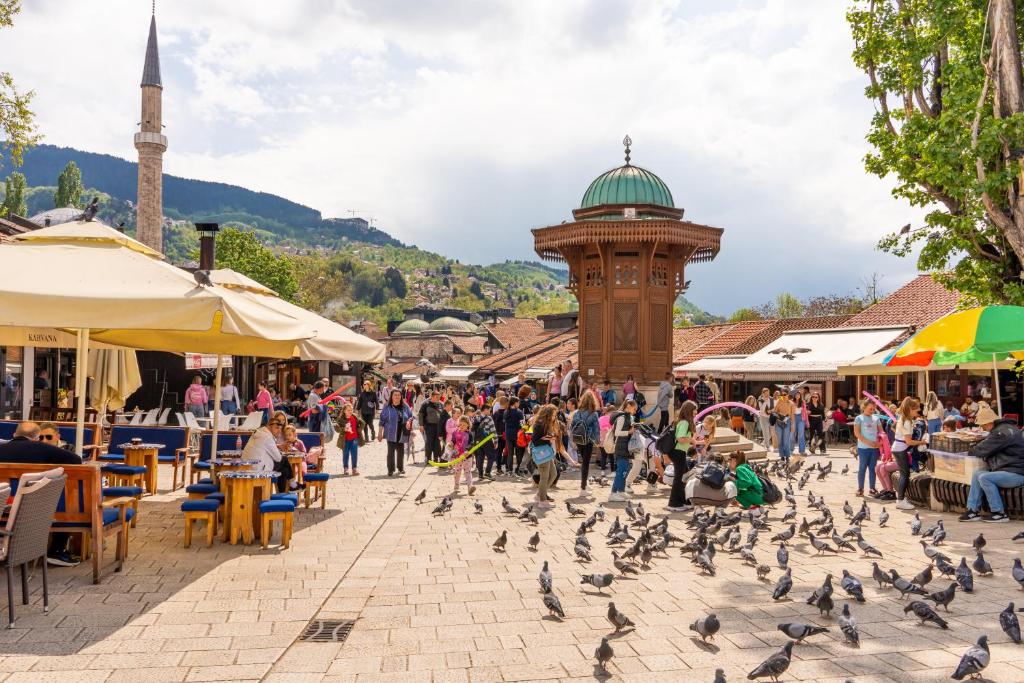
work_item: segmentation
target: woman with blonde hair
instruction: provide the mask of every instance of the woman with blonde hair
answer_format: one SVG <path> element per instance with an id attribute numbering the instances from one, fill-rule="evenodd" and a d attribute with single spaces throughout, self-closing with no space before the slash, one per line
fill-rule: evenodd
<path id="1" fill-rule="evenodd" d="M 915 507 L 906 498 L 906 492 L 909 481 L 910 467 L 910 458 L 913 447 L 926 443 L 926 440 L 917 440 L 913 439 L 915 419 L 920 415 L 920 403 L 916 398 L 907 396 L 901 403 L 896 414 L 895 438 L 892 447 L 893 458 L 898 464 L 900 476 L 898 487 L 898 500 L 895 505 L 900 510 L 911 510 Z"/>
<path id="2" fill-rule="evenodd" d="M 929 391 L 926 396 L 924 404 L 925 408 L 925 417 L 928 427 L 928 433 L 931 434 L 941 430 L 945 412 L 944 407 L 934 391 Z"/>

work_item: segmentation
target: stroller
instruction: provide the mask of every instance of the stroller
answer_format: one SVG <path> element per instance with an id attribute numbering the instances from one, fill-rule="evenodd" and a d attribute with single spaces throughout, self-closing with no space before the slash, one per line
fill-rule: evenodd
<path id="1" fill-rule="evenodd" d="M 637 434 L 639 434 L 643 445 L 642 452 L 642 464 L 638 475 L 635 481 L 643 481 L 652 486 L 658 482 L 658 474 L 654 463 L 656 458 L 662 457 L 656 446 L 656 441 L 659 434 L 652 424 L 641 422 L 635 425 Z"/>

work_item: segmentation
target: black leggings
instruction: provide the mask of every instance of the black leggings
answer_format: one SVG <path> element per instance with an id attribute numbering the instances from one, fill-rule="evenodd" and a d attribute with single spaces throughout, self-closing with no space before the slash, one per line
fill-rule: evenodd
<path id="1" fill-rule="evenodd" d="M 593 452 L 594 444 L 589 442 L 584 445 L 577 445 L 577 450 L 579 455 L 581 467 L 581 482 L 580 486 L 581 490 L 586 490 L 588 479 L 589 468 Z"/>
<path id="2" fill-rule="evenodd" d="M 825 437 L 823 431 L 823 418 L 815 416 L 809 416 L 809 438 L 810 450 L 813 454 L 813 446 L 816 444 L 815 439 L 817 439 L 817 445 L 824 453 L 825 441 Z"/>
<path id="3" fill-rule="evenodd" d="M 909 449 L 902 452 L 893 452 L 893 457 L 896 461 L 899 467 L 898 498 L 904 499 L 910 476 L 910 465 L 908 455 L 912 455 Z"/>
<path id="4" fill-rule="evenodd" d="M 685 503 L 685 483 L 682 478 L 686 472 L 686 457 L 685 453 L 674 448 L 669 455 L 674 471 L 668 506 L 671 507 L 682 507 Z"/>
<path id="5" fill-rule="evenodd" d="M 525 452 L 525 447 L 521 447 L 516 444 L 515 439 L 508 442 L 505 459 L 506 471 L 510 473 L 517 471 L 521 468 L 522 463 Z"/>
<path id="6" fill-rule="evenodd" d="M 397 442 L 387 441 L 387 464 L 388 474 L 392 475 L 396 470 L 400 472 L 404 472 L 404 460 L 405 444 L 402 442 Z"/>
<path id="7" fill-rule="evenodd" d="M 361 417 L 363 421 L 363 440 L 367 443 L 376 439 L 376 435 L 373 417 L 373 414 L 363 414 Z"/>

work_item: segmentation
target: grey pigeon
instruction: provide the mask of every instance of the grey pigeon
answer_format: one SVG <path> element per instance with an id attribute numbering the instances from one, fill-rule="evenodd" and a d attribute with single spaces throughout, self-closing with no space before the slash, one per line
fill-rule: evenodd
<path id="1" fill-rule="evenodd" d="M 976 551 L 981 551 L 985 546 L 987 542 L 982 533 L 979 534 L 972 543 L 973 546 Z"/>
<path id="2" fill-rule="evenodd" d="M 901 594 L 901 598 L 905 598 L 907 593 L 922 595 L 922 596 L 927 594 L 925 590 L 919 586 L 901 577 L 895 569 L 891 569 L 890 574 L 892 578 L 892 584 Z"/>
<path id="3" fill-rule="evenodd" d="M 949 558 L 946 556 L 938 549 L 928 545 L 927 541 L 921 540 L 920 543 L 927 558 L 930 560 L 934 561 L 936 557 L 941 557 L 948 562 Z"/>
<path id="4" fill-rule="evenodd" d="M 937 531 L 939 527 L 938 523 L 931 525 L 925 529 L 922 535 L 925 538 L 929 538 Z"/>
<path id="5" fill-rule="evenodd" d="M 826 542 L 819 539 L 811 532 L 807 532 L 807 537 L 811 544 L 819 554 L 827 551 L 835 553 L 837 550 Z"/>
<path id="6" fill-rule="evenodd" d="M 650 563 L 653 558 L 653 552 L 649 546 L 645 545 L 641 551 L 641 563 L 642 567 L 646 568 L 650 566 Z"/>
<path id="7" fill-rule="evenodd" d="M 599 593 L 605 587 L 610 586 L 614 579 L 614 575 L 610 573 L 604 574 L 594 573 L 589 575 L 582 575 L 580 583 L 581 585 L 588 584 L 593 586 L 598 589 Z"/>
<path id="8" fill-rule="evenodd" d="M 511 514 L 518 515 L 522 512 L 519 509 L 511 505 L 505 497 L 503 497 L 501 503 L 503 509 L 506 513 Z"/>
<path id="9" fill-rule="evenodd" d="M 1020 626 L 1018 618 L 1015 613 L 1015 607 L 1013 602 L 1010 602 L 1007 607 L 999 614 L 999 620 L 1001 628 L 1014 643 L 1021 644 L 1022 640 Z"/>
<path id="10" fill-rule="evenodd" d="M 607 637 L 603 637 L 600 644 L 595 652 L 595 657 L 602 671 L 607 671 L 606 665 L 614 657 L 614 651 L 610 645 Z"/>
<path id="11" fill-rule="evenodd" d="M 844 501 L 843 507 L 842 509 L 844 513 L 848 518 L 853 518 L 854 512 L 848 501 Z"/>
<path id="12" fill-rule="evenodd" d="M 941 618 L 926 602 L 914 600 L 903 609 L 904 613 L 912 611 L 920 619 L 922 624 L 926 622 L 931 622 L 939 626 L 943 629 L 948 629 L 948 625 L 946 621 Z"/>
<path id="13" fill-rule="evenodd" d="M 1020 531 L 1011 538 L 1011 541 L 1015 541 L 1019 540 L 1024 539 L 1024 531 Z"/>
<path id="14" fill-rule="evenodd" d="M 783 516 L 781 521 L 784 523 L 788 522 L 796 518 L 797 513 L 797 509 L 794 507 L 788 510 Z"/>
<path id="15" fill-rule="evenodd" d="M 635 624 L 627 617 L 622 613 L 616 609 L 614 602 L 609 602 L 606 618 L 610 622 L 617 632 L 621 631 L 624 628 L 631 627 L 635 627 Z"/>
<path id="16" fill-rule="evenodd" d="M 570 502 L 566 500 L 566 507 L 570 517 L 573 517 L 585 515 L 586 513 L 584 509 L 578 506 L 574 505 Z"/>
<path id="17" fill-rule="evenodd" d="M 770 539 L 772 542 L 785 541 L 789 541 L 794 537 L 796 529 L 796 524 L 790 524 L 787 530 L 785 530 L 777 534 Z"/>
<path id="18" fill-rule="evenodd" d="M 720 630 L 720 623 L 716 615 L 713 613 L 698 619 L 690 625 L 690 630 L 697 632 L 701 637 L 703 642 L 706 642 L 708 638 L 714 640 L 714 635 Z"/>
<path id="19" fill-rule="evenodd" d="M 859 632 L 857 628 L 856 622 L 850 611 L 850 607 L 848 603 L 844 603 L 843 609 L 838 619 L 838 624 L 841 631 L 844 635 L 846 641 L 855 646 L 859 646 Z"/>
<path id="20" fill-rule="evenodd" d="M 414 503 L 418 505 L 424 500 L 427 494 L 427 489 L 423 489 L 414 499 Z"/>
<path id="21" fill-rule="evenodd" d="M 484 508 L 482 504 L 478 501 L 474 501 L 474 504 L 475 514 L 482 514 L 484 510 Z"/>
<path id="22" fill-rule="evenodd" d="M 881 552 L 871 544 L 864 540 L 862 536 L 858 532 L 857 539 L 857 544 L 865 557 L 873 555 L 882 558 L 883 556 Z"/>
<path id="23" fill-rule="evenodd" d="M 911 533 L 914 537 L 920 533 L 922 524 L 919 513 L 915 512 L 914 518 L 910 522 L 911 529 Z"/>
<path id="24" fill-rule="evenodd" d="M 1021 560 L 1020 558 L 1015 558 L 1011 573 L 1014 580 L 1024 588 L 1024 567 L 1022 567 Z"/>
<path id="25" fill-rule="evenodd" d="M 435 516 L 443 516 L 448 509 L 446 501 L 442 501 L 432 510 L 431 514 Z"/>
<path id="26" fill-rule="evenodd" d="M 991 565 L 984 557 L 982 552 L 978 550 L 977 556 L 972 565 L 975 571 L 977 571 L 980 575 L 985 576 L 991 575 L 993 572 Z"/>
<path id="27" fill-rule="evenodd" d="M 884 584 L 892 585 L 892 576 L 880 569 L 877 562 L 872 562 L 873 569 L 872 576 L 875 581 L 879 583 L 879 588 L 882 588 Z"/>
<path id="28" fill-rule="evenodd" d="M 848 541 L 841 537 L 838 533 L 833 530 L 831 533 L 831 538 L 834 544 L 835 543 L 838 550 L 845 550 L 856 551 L 856 548 Z"/>
<path id="29" fill-rule="evenodd" d="M 585 535 L 578 535 L 575 540 L 575 543 L 583 546 L 589 550 L 593 550 L 592 549 L 591 545 Z"/>
<path id="30" fill-rule="evenodd" d="M 821 598 L 825 596 L 831 596 L 833 592 L 832 580 L 833 576 L 830 572 L 826 576 L 822 585 L 813 592 L 810 597 L 806 600 L 806 604 L 811 605 L 816 603 Z"/>
<path id="31" fill-rule="evenodd" d="M 834 606 L 831 594 L 823 595 L 819 597 L 815 604 L 821 615 L 829 616 Z"/>
<path id="32" fill-rule="evenodd" d="M 933 580 L 932 564 L 929 564 L 911 580 L 912 582 L 924 587 Z"/>
<path id="33" fill-rule="evenodd" d="M 635 521 L 638 517 L 637 513 L 635 509 L 632 505 L 631 501 L 627 501 L 624 509 L 626 514 L 631 520 Z"/>
<path id="34" fill-rule="evenodd" d="M 790 623 L 782 623 L 778 624 L 778 629 L 789 637 L 795 639 L 798 643 L 811 636 L 828 632 L 828 628 L 815 626 L 809 624 L 798 622 L 792 622 Z"/>
<path id="35" fill-rule="evenodd" d="M 551 615 L 556 615 L 561 619 L 565 619 L 565 614 L 558 598 L 554 594 L 549 592 L 544 594 L 543 602 Z"/>
<path id="36" fill-rule="evenodd" d="M 778 580 L 773 590 L 773 599 L 777 601 L 786 596 L 793 587 L 792 574 L 792 568 L 787 568 L 782 576 Z"/>
<path id="37" fill-rule="evenodd" d="M 848 595 L 855 598 L 857 602 L 864 603 L 865 599 L 863 593 L 863 587 L 860 581 L 847 570 L 843 568 L 843 577 L 841 581 L 841 586 Z"/>
<path id="38" fill-rule="evenodd" d="M 884 507 L 883 507 L 879 516 L 879 526 L 880 528 L 885 526 L 889 519 L 889 514 Z"/>
<path id="39" fill-rule="evenodd" d="M 705 551 L 698 554 L 695 561 L 702 571 L 702 573 L 705 573 L 711 576 L 715 576 L 716 569 L 709 554 Z"/>
<path id="40" fill-rule="evenodd" d="M 630 563 L 620 559 L 617 553 L 613 551 L 613 563 L 615 567 L 620 573 L 621 575 L 632 574 L 639 574 L 639 571 Z"/>
<path id="41" fill-rule="evenodd" d="M 927 595 L 926 599 L 930 600 L 943 607 L 948 612 L 948 606 L 954 599 L 957 586 L 957 583 L 951 583 L 947 588 Z"/>
<path id="42" fill-rule="evenodd" d="M 537 526 L 539 522 L 537 515 L 531 511 L 527 516 L 527 519 L 532 525 Z"/>
<path id="43" fill-rule="evenodd" d="M 946 537 L 946 531 L 941 520 L 940 519 L 937 523 L 938 528 L 936 530 L 932 535 L 932 544 L 936 546 L 940 544 Z"/>
<path id="44" fill-rule="evenodd" d="M 592 561 L 592 557 L 588 549 L 580 544 L 576 544 L 574 548 L 575 553 L 578 559 L 585 561 Z"/>
<path id="45" fill-rule="evenodd" d="M 779 568 L 784 570 L 788 567 L 789 553 L 784 542 L 780 544 L 776 555 Z"/>
<path id="46" fill-rule="evenodd" d="M 87 221 L 92 221 L 95 217 L 99 210 L 99 197 L 94 197 L 89 204 L 83 211 L 79 218 L 80 220 Z M 200 282 L 199 278 L 196 278 L 197 283 L 203 286 L 212 286 L 212 282 L 209 281 L 208 272 L 206 271 L 196 271 L 199 272 L 203 272 L 206 277 L 206 283 Z"/>
<path id="47" fill-rule="evenodd" d="M 723 669 L 719 668 L 715 670 L 715 677 L 712 683 L 727 683 L 726 677 Z"/>
<path id="48" fill-rule="evenodd" d="M 966 558 L 962 557 L 960 565 L 956 568 L 955 575 L 956 581 L 964 592 L 969 593 L 973 592 L 974 582 L 973 573 L 968 565 L 967 566 Z"/>
<path id="49" fill-rule="evenodd" d="M 543 567 L 538 577 L 542 592 L 547 593 L 551 592 L 553 584 L 553 577 L 549 570 L 548 561 L 544 561 Z"/>
<path id="50" fill-rule="evenodd" d="M 943 576 L 954 578 L 957 570 L 957 568 L 951 564 L 942 556 L 937 556 L 934 561 L 936 567 Z"/>
<path id="51" fill-rule="evenodd" d="M 774 681 L 778 681 L 778 679 L 788 668 L 790 664 L 793 646 L 795 641 L 789 641 L 782 649 L 765 660 L 754 669 L 747 676 L 748 680 L 754 680 L 761 678 L 769 677 Z"/>
<path id="52" fill-rule="evenodd" d="M 527 542 L 530 550 L 536 551 L 540 540 L 540 536 L 539 532 L 535 532 L 528 540 Z"/>
<path id="53" fill-rule="evenodd" d="M 977 644 L 972 646 L 965 652 L 951 677 L 956 680 L 962 680 L 968 676 L 976 676 L 989 665 L 990 655 L 987 635 L 983 635 L 978 638 Z"/>
<path id="54" fill-rule="evenodd" d="M 502 534 L 492 543 L 492 548 L 497 552 L 504 552 L 505 547 L 508 539 L 507 534 L 507 530 L 503 530 Z"/>
<path id="55" fill-rule="evenodd" d="M 198 287 L 212 287 L 213 283 L 210 278 L 208 270 L 197 270 L 192 273 Z"/>

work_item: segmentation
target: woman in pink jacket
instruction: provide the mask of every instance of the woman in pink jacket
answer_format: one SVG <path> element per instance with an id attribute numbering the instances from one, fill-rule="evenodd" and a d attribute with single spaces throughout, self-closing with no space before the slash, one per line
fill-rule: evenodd
<path id="1" fill-rule="evenodd" d="M 209 398 L 206 388 L 202 383 L 202 378 L 196 375 L 186 390 L 184 396 L 184 402 L 185 410 L 200 418 L 206 416 L 206 408 Z"/>

